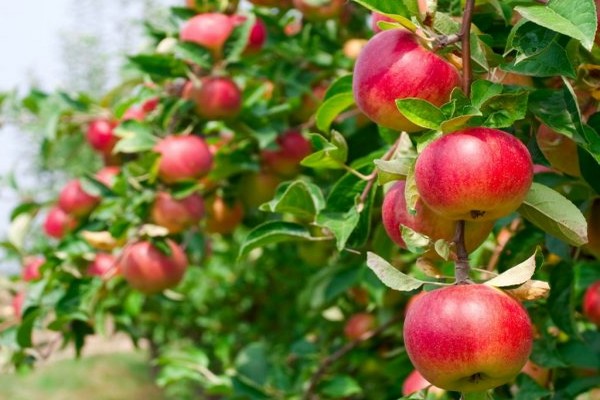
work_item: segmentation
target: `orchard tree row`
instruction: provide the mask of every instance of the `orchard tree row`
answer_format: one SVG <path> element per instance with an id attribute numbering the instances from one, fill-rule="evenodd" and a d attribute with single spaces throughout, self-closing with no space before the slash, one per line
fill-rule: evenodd
<path id="1" fill-rule="evenodd" d="M 84 352 L 88 335 L 123 332 L 149 352 L 157 381 L 172 398 L 241 399 L 488 399 L 596 399 L 600 380 L 600 147 L 598 13 L 594 0 L 393 0 L 255 0 L 251 1 L 191 0 L 173 9 L 163 26 L 145 25 L 152 47 L 127 58 L 121 83 L 99 100 L 82 93 L 31 91 L 25 98 L 3 97 L 29 119 L 40 144 L 39 165 L 66 178 L 50 197 L 29 196 L 11 213 L 12 227 L 3 248 L 22 263 L 22 273 L 7 284 L 13 306 L 2 314 L 1 346 L 11 368 L 27 370 L 62 344 Z"/>

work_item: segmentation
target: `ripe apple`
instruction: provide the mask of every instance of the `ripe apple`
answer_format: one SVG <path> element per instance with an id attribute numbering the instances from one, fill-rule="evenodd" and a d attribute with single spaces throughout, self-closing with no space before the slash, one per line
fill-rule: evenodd
<path id="1" fill-rule="evenodd" d="M 113 130 L 116 125 L 116 123 L 107 119 L 97 119 L 88 124 L 87 134 L 86 136 L 89 143 L 94 149 L 103 154 L 110 154 L 119 138 L 114 134 Z"/>
<path id="2" fill-rule="evenodd" d="M 251 28 L 250 31 L 247 44 L 244 53 L 247 54 L 254 54 L 260 51 L 264 45 L 267 39 L 267 28 L 263 20 L 257 17 L 255 22 Z M 235 27 L 241 25 L 247 20 L 247 17 L 243 15 L 234 15 L 231 17 Z"/>
<path id="3" fill-rule="evenodd" d="M 112 254 L 106 253 L 97 253 L 93 261 L 88 265 L 87 272 L 88 276 L 95 276 L 103 278 L 109 278 L 117 268 L 116 263 L 117 265 L 116 258 Z"/>
<path id="4" fill-rule="evenodd" d="M 41 278 L 42 276 L 40 271 L 40 267 L 44 264 L 46 260 L 42 257 L 28 257 L 24 259 L 24 263 L 22 273 L 22 277 L 23 281 L 27 282 L 37 280 Z"/>
<path id="5" fill-rule="evenodd" d="M 365 46 L 358 58 L 354 70 L 353 90 L 356 103 L 361 111 L 378 124 L 391 129 L 409 132 L 416 132 L 424 129 L 410 122 L 400 114 L 395 103 L 396 99 L 419 98 L 438 106 L 448 101 L 452 90 L 460 84 L 460 76 L 455 67 L 439 56 L 420 45 L 415 35 L 405 29 L 392 29 L 376 34 Z"/>
<path id="6" fill-rule="evenodd" d="M 144 120 L 146 116 L 146 113 L 141 107 L 137 106 L 133 106 L 129 108 L 128 108 L 121 118 L 122 121 L 133 120 L 138 121 L 140 122 Z"/>
<path id="7" fill-rule="evenodd" d="M 161 155 L 158 168 L 158 175 L 161 180 L 166 183 L 174 183 L 182 181 L 195 179 L 209 172 L 213 163 L 213 157 L 206 143 L 202 138 L 192 135 L 182 135 L 180 136 L 170 135 L 161 140 L 153 149 Z"/>
<path id="8" fill-rule="evenodd" d="M 58 202 L 60 208 L 66 212 L 75 216 L 84 216 L 90 213 L 97 205 L 100 199 L 95 196 L 93 196 L 84 191 L 79 180 L 75 179 L 68 182 L 60 192 Z"/>
<path id="9" fill-rule="evenodd" d="M 577 144 L 571 139 L 554 131 L 542 123 L 537 131 L 536 138 L 537 143 L 540 150 L 552 167 L 559 171 L 563 172 L 569 175 L 578 177 L 581 176 L 577 147 Z"/>
<path id="10" fill-rule="evenodd" d="M 362 338 L 373 330 L 376 326 L 376 320 L 374 316 L 368 313 L 358 313 L 351 316 L 347 321 L 344 327 L 344 334 L 348 340 L 358 340 Z"/>
<path id="11" fill-rule="evenodd" d="M 43 227 L 46 234 L 51 237 L 58 239 L 60 239 L 70 231 L 75 228 L 77 222 L 74 218 L 59 207 L 54 205 L 49 211 L 44 222 Z"/>
<path id="12" fill-rule="evenodd" d="M 210 50 L 215 58 L 220 59 L 222 55 L 223 46 L 234 30 L 233 22 L 228 15 L 219 13 L 203 13 L 195 16 L 189 19 L 182 27 L 180 31 L 180 39 L 185 42 L 193 42 Z"/>
<path id="13" fill-rule="evenodd" d="M 354 39 L 349 39 L 345 42 L 342 50 L 344 55 L 348 58 L 352 60 L 356 60 L 362 50 L 368 42 L 366 39 L 352 38 Z"/>
<path id="14" fill-rule="evenodd" d="M 382 221 L 385 229 L 391 239 L 402 248 L 407 248 L 401 233 L 402 225 L 428 237 L 434 241 L 441 239 L 451 242 L 454 238 L 456 227 L 456 221 L 451 220 L 437 214 L 430 209 L 419 199 L 415 205 L 416 215 L 409 214 L 405 198 L 405 181 L 398 181 L 389 189 L 384 198 L 382 209 Z M 467 221 L 465 227 L 465 241 L 468 253 L 477 248 L 488 236 L 494 225 L 494 221 L 485 221 L 479 222 Z"/>
<path id="15" fill-rule="evenodd" d="M 533 329 L 528 314 L 520 303 L 499 289 L 481 284 L 467 284 L 451 286 L 429 292 L 417 298 L 407 310 L 404 326 L 404 341 L 408 355 L 416 369 L 433 385 L 446 390 L 465 392 L 482 391 L 496 387 L 511 381 L 521 370 L 526 363 L 532 350 L 533 338 Z"/>
<path id="16" fill-rule="evenodd" d="M 279 177 L 269 171 L 260 171 L 260 172 L 248 174 L 242 177 L 239 188 L 240 192 L 240 198 L 245 207 L 250 209 L 255 208 L 272 199 L 278 186 L 281 181 Z"/>
<path id="17" fill-rule="evenodd" d="M 262 151 L 261 157 L 266 168 L 283 177 L 292 177 L 298 174 L 300 167 L 300 162 L 312 152 L 312 147 L 309 141 L 298 131 L 289 131 L 277 137 L 276 141 L 278 145 L 278 149 L 274 150 L 267 149 Z"/>
<path id="18" fill-rule="evenodd" d="M 585 293 L 583 300 L 583 310 L 584 314 L 588 319 L 599 327 L 600 327 L 600 281 L 597 281 L 590 286 L 589 286 Z"/>
<path id="19" fill-rule="evenodd" d="M 310 21 L 321 21 L 333 18 L 338 17 L 341 13 L 345 0 L 335 0 L 323 1 L 321 5 L 314 5 L 314 1 L 308 0 L 293 0 L 293 6 L 303 14 L 304 18 Z"/>
<path id="20" fill-rule="evenodd" d="M 172 234 L 179 233 L 199 223 L 204 214 L 204 203 L 202 197 L 198 194 L 193 194 L 181 199 L 174 199 L 169 192 L 159 192 L 156 197 L 151 210 L 152 220 L 158 225 L 165 227 Z"/>
<path id="21" fill-rule="evenodd" d="M 418 157 L 415 167 L 415 178 L 418 191 L 423 201 L 435 212 L 449 219 L 460 220 L 475 220 L 479 221 L 492 220 L 508 215 L 520 206 L 529 190 L 533 179 L 533 163 L 527 148 L 515 137 L 503 131 L 488 128 L 478 127 L 464 129 L 443 136 L 430 143 Z"/>
<path id="22" fill-rule="evenodd" d="M 423 377 L 417 370 L 413 370 L 407 377 L 404 382 L 402 388 L 402 392 L 403 396 L 408 396 L 414 393 L 424 389 L 428 388 L 428 394 L 434 394 L 436 398 L 441 397 L 445 392 L 444 390 L 434 386 Z"/>
<path id="23" fill-rule="evenodd" d="M 234 118 L 240 113 L 242 105 L 242 94 L 238 86 L 232 79 L 225 77 L 210 77 L 202 79 L 200 86 L 193 86 L 190 92 L 190 99 L 196 104 L 196 111 L 198 115 L 205 119 L 212 120 L 217 120 Z"/>
<path id="24" fill-rule="evenodd" d="M 377 33 L 382 32 L 382 29 L 378 26 L 378 22 L 382 21 L 389 22 L 396 22 L 396 21 L 389 17 L 383 14 L 377 12 L 373 12 L 371 18 L 371 27 L 373 31 L 373 32 Z"/>
<path id="25" fill-rule="evenodd" d="M 146 294 L 154 294 L 175 286 L 180 282 L 183 277 L 188 265 L 187 256 L 181 247 L 171 240 L 167 240 L 166 243 L 170 250 L 170 254 L 165 254 L 154 245 L 148 241 L 139 241 L 128 246 L 124 250 L 119 260 L 118 267 L 126 281 L 134 288 Z"/>
<path id="26" fill-rule="evenodd" d="M 529 359 L 521 371 L 521 372 L 527 375 L 533 379 L 537 383 L 542 387 L 547 387 L 550 381 L 550 370 L 546 368 L 540 366 L 536 364 Z"/>
<path id="27" fill-rule="evenodd" d="M 95 178 L 107 187 L 112 188 L 114 181 L 116 177 L 120 172 L 120 168 L 116 166 L 106 166 L 96 173 Z"/>
<path id="28" fill-rule="evenodd" d="M 597 258 L 600 258 L 600 198 L 596 198 L 593 200 L 587 215 L 587 226 L 588 242 L 585 246 L 585 250 L 586 250 Z"/>
<path id="29" fill-rule="evenodd" d="M 206 205 L 206 220 L 205 229 L 208 233 L 231 234 L 241 222 L 244 215 L 244 210 L 240 201 L 236 199 L 235 201 L 229 202 L 222 197 L 217 195 L 207 200 Z"/>

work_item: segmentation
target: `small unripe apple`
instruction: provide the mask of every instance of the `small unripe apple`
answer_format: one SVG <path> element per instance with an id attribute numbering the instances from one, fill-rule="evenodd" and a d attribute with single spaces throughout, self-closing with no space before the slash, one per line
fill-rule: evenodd
<path id="1" fill-rule="evenodd" d="M 196 111 L 198 115 L 205 119 L 212 120 L 217 120 L 234 118 L 240 113 L 242 106 L 242 94 L 238 86 L 232 79 L 225 77 L 209 77 L 203 79 L 199 87 L 193 86 L 190 92 L 190 99 L 196 104 Z"/>
<path id="2" fill-rule="evenodd" d="M 240 199 L 245 206 L 250 209 L 259 207 L 262 204 L 272 199 L 281 180 L 278 176 L 268 171 L 262 171 L 246 175 L 241 179 L 239 188 L 240 190 Z"/>
<path id="3" fill-rule="evenodd" d="M 377 12 L 373 12 L 371 18 L 371 27 L 373 31 L 373 32 L 378 33 L 382 31 L 382 29 L 378 26 L 378 22 L 382 21 L 389 22 L 396 22 L 395 20 L 383 14 Z"/>
<path id="4" fill-rule="evenodd" d="M 112 254 L 106 253 L 97 253 L 93 261 L 88 265 L 87 272 L 88 276 L 95 276 L 103 278 L 109 278 L 117 268 L 117 264 L 116 259 Z"/>
<path id="5" fill-rule="evenodd" d="M 410 132 L 424 130 L 406 119 L 397 109 L 396 99 L 419 98 L 438 106 L 448 101 L 452 90 L 460 85 L 460 76 L 455 67 L 439 56 L 421 45 L 414 34 L 405 29 L 391 29 L 375 35 L 366 45 L 359 56 L 354 69 L 353 90 L 356 103 L 360 110 L 377 124 L 395 130 Z"/>
<path id="6" fill-rule="evenodd" d="M 182 27 L 180 31 L 180 39 L 185 42 L 193 42 L 210 50 L 217 59 L 221 58 L 224 44 L 230 36 L 234 29 L 234 23 L 228 15 L 219 13 L 204 13 L 190 18 Z"/>
<path id="7" fill-rule="evenodd" d="M 598 281 L 589 286 L 585 293 L 583 300 L 583 310 L 584 314 L 588 319 L 599 327 L 600 327 L 600 281 Z"/>
<path id="8" fill-rule="evenodd" d="M 433 241 L 441 239 L 451 242 L 454 238 L 456 227 L 456 221 L 444 218 L 431 210 L 419 199 L 415 205 L 416 215 L 412 214 L 408 211 L 405 196 L 405 181 L 397 181 L 385 195 L 382 210 L 382 221 L 385 229 L 390 238 L 402 248 L 407 248 L 402 236 L 402 226 L 406 226 L 416 232 L 429 237 Z M 465 242 L 468 253 L 480 246 L 489 235 L 494 225 L 494 221 L 485 221 L 479 222 L 467 221 L 465 227 Z"/>
<path id="9" fill-rule="evenodd" d="M 107 166 L 98 171 L 95 176 L 96 179 L 107 187 L 110 188 L 113 186 L 115 178 L 120 172 L 120 168 L 115 166 Z"/>
<path id="10" fill-rule="evenodd" d="M 60 239 L 73 229 L 74 229 L 77 223 L 73 216 L 70 215 L 63 210 L 57 206 L 53 206 L 49 211 L 44 222 L 43 228 L 46 234 L 51 237 L 58 239 Z"/>
<path id="11" fill-rule="evenodd" d="M 362 39 L 354 38 L 355 39 L 350 39 L 345 42 L 343 48 L 343 54 L 348 58 L 352 60 L 356 60 L 360 54 L 362 50 L 368 42 L 366 39 Z"/>
<path id="12" fill-rule="evenodd" d="M 181 199 L 174 199 L 169 192 L 159 192 L 156 197 L 151 210 L 152 220 L 158 225 L 165 227 L 172 234 L 179 233 L 199 223 L 204 214 L 204 203 L 202 197 L 198 194 L 193 194 Z"/>
<path id="13" fill-rule="evenodd" d="M 414 393 L 424 389 L 428 388 L 428 394 L 435 394 L 435 398 L 441 397 L 445 392 L 444 390 L 431 385 L 417 370 L 415 370 L 409 374 L 405 380 L 402 387 L 402 392 L 403 396 L 408 396 Z"/>
<path id="14" fill-rule="evenodd" d="M 23 281 L 27 282 L 37 280 L 41 278 L 42 276 L 40 271 L 40 267 L 44 264 L 46 260 L 42 257 L 28 257 L 24 259 L 24 263 L 22 273 L 22 277 Z"/>
<path id="15" fill-rule="evenodd" d="M 170 254 L 165 254 L 158 248 L 148 241 L 140 241 L 130 245 L 125 248 L 119 260 L 118 268 L 127 282 L 134 288 L 145 294 L 152 294 L 160 292 L 166 289 L 175 287 L 182 279 L 187 268 L 188 264 L 187 256 L 181 247 L 170 239 L 165 242 L 168 245 Z"/>
<path id="16" fill-rule="evenodd" d="M 298 174 L 300 167 L 300 162 L 312 152 L 312 147 L 309 141 L 298 131 L 288 131 L 282 135 L 278 136 L 276 140 L 279 148 L 275 150 L 265 149 L 262 153 L 262 159 L 266 168 L 283 177 L 292 177 Z"/>
<path id="17" fill-rule="evenodd" d="M 245 54 L 254 54 L 260 51 L 264 45 L 267 39 L 267 28 L 263 20 L 257 17 L 254 24 L 251 27 L 246 47 L 244 51 Z M 247 17 L 243 15 L 235 15 L 231 17 L 235 26 L 242 25 L 247 19 Z"/>
<path id="18" fill-rule="evenodd" d="M 212 155 L 206 143 L 202 138 L 192 135 L 182 135 L 180 136 L 170 135 L 161 140 L 153 149 L 160 154 L 158 170 L 158 175 L 161 180 L 166 183 L 174 183 L 182 181 L 196 179 L 208 173 L 212 167 L 213 161 Z"/>
<path id="19" fill-rule="evenodd" d="M 60 192 L 58 202 L 60 208 L 66 212 L 75 216 L 84 216 L 90 213 L 97 205 L 100 199 L 97 197 L 91 195 L 84 191 L 79 180 L 75 179 L 68 182 Z"/>
<path id="20" fill-rule="evenodd" d="M 314 21 L 321 21 L 338 17 L 341 13 L 345 0 L 330 0 L 326 2 L 320 2 L 323 4 L 317 5 L 311 4 L 311 0 L 293 0 L 294 7 L 300 11 L 307 20 Z"/>
<path id="21" fill-rule="evenodd" d="M 521 370 L 528 360 L 533 344 L 533 329 L 528 314 L 520 303 L 499 289 L 481 284 L 464 284 L 446 287 L 426 293 L 415 300 L 407 310 L 404 326 L 404 341 L 408 355 L 413 364 L 423 377 L 437 387 L 447 390 L 465 392 L 482 391 L 497 387 L 511 381 Z"/>
<path id="22" fill-rule="evenodd" d="M 369 334 L 376 326 L 376 320 L 374 316 L 368 313 L 358 313 L 351 316 L 347 321 L 344 327 L 344 334 L 348 340 L 358 340 L 362 339 L 365 335 Z"/>
<path id="23" fill-rule="evenodd" d="M 536 138 L 537 143 L 540 150 L 552 167 L 559 171 L 563 172 L 569 175 L 578 177 L 581 176 L 577 146 L 577 144 L 571 139 L 554 131 L 542 123 L 537 131 Z"/>
<path id="24" fill-rule="evenodd" d="M 206 209 L 206 223 L 205 228 L 207 232 L 211 233 L 228 234 L 233 232 L 242 221 L 244 214 L 244 210 L 240 201 L 236 199 L 235 201 L 229 202 L 220 196 L 215 196 L 207 200 Z"/>
<path id="25" fill-rule="evenodd" d="M 114 122 L 106 119 L 98 119 L 91 122 L 88 126 L 86 137 L 90 145 L 99 152 L 105 154 L 110 154 L 112 151 L 119 138 L 114 134 L 113 130 L 116 125 Z"/>
<path id="26" fill-rule="evenodd" d="M 418 157 L 415 167 L 415 178 L 418 191 L 422 199 L 432 210 L 448 219 L 477 221 L 494 220 L 512 213 L 521 205 L 531 186 L 533 178 L 533 163 L 527 148 L 515 137 L 503 131 L 487 128 L 468 128 L 445 135 L 431 142 Z"/>
<path id="27" fill-rule="evenodd" d="M 533 379 L 537 383 L 542 387 L 547 387 L 550 381 L 550 369 L 542 367 L 536 364 L 529 359 L 521 371 L 521 372 L 527 375 Z"/>

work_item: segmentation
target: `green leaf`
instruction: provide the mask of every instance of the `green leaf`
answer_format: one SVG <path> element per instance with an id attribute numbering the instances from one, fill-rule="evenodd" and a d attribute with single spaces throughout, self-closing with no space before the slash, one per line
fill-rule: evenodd
<path id="1" fill-rule="evenodd" d="M 397 159 L 388 161 L 380 160 L 375 160 L 374 162 L 378 169 L 378 180 L 379 184 L 384 184 L 388 182 L 405 179 L 408 174 L 410 169 L 414 163 L 415 158 L 406 158 L 402 159 Z"/>
<path id="2" fill-rule="evenodd" d="M 574 204 L 557 192 L 550 188 L 534 182 L 523 203 L 518 210 L 522 216 L 546 232 L 574 246 L 580 246 L 587 243 L 587 224 L 585 218 L 581 212 Z"/>
<path id="3" fill-rule="evenodd" d="M 353 0 L 357 3 L 362 5 L 370 10 L 386 14 L 397 14 L 409 18 L 413 15 L 417 15 L 418 9 L 417 0 L 399 0 L 395 1 L 383 0 Z"/>
<path id="4" fill-rule="evenodd" d="M 134 120 L 125 121 L 115 129 L 115 134 L 122 138 L 117 143 L 113 152 L 128 153 L 136 153 L 153 149 L 158 140 L 152 133 L 148 126 Z"/>
<path id="5" fill-rule="evenodd" d="M 26 310 L 21 323 L 18 328 L 17 335 L 17 342 L 22 348 L 32 347 L 32 333 L 34 325 L 37 319 L 41 314 L 41 309 L 38 307 L 31 307 Z"/>
<path id="6" fill-rule="evenodd" d="M 347 242 L 357 225 L 360 219 L 360 214 L 356 208 L 357 207 L 352 207 L 349 211 L 343 212 L 328 211 L 326 210 L 318 214 L 317 219 L 317 224 L 321 226 L 326 227 L 333 233 L 336 238 L 337 249 L 341 251 L 345 246 Z"/>
<path id="7" fill-rule="evenodd" d="M 480 109 L 484 103 L 496 96 L 502 94 L 503 90 L 503 85 L 495 83 L 485 80 L 475 80 L 471 86 L 471 101 L 474 108 Z"/>
<path id="8" fill-rule="evenodd" d="M 360 394 L 362 390 L 359 384 L 351 377 L 346 375 L 340 376 L 338 375 L 325 382 L 322 387 L 320 391 L 321 392 L 326 395 L 333 398 L 342 398 Z"/>
<path id="9" fill-rule="evenodd" d="M 239 352 L 235 360 L 235 365 L 237 373 L 248 379 L 254 383 L 260 386 L 264 385 L 267 380 L 269 367 L 268 362 L 269 355 L 268 353 L 268 349 L 265 343 L 256 342 L 248 345 Z"/>
<path id="10" fill-rule="evenodd" d="M 310 137 L 311 143 L 315 151 L 310 155 L 302 160 L 301 165 L 314 168 L 320 168 L 341 169 L 346 161 L 348 154 L 348 146 L 344 137 L 338 132 L 334 130 L 331 134 L 330 142 L 323 136 L 319 134 L 311 134 Z"/>
<path id="11" fill-rule="evenodd" d="M 234 62 L 239 60 L 248 43 L 251 31 L 256 21 L 256 17 L 253 13 L 245 14 L 246 19 L 242 25 L 236 27 L 225 43 L 223 51 L 227 62 Z"/>
<path id="12" fill-rule="evenodd" d="M 531 279 L 534 274 L 536 269 L 544 261 L 539 256 L 538 250 L 529 258 L 523 262 L 509 269 L 497 276 L 485 282 L 486 285 L 497 287 L 507 287 L 520 285 Z M 539 263 L 535 261 L 539 259 Z"/>
<path id="13" fill-rule="evenodd" d="M 407 207 L 410 214 L 415 215 L 416 213 L 416 205 L 420 197 L 420 195 L 417 189 L 415 177 L 415 168 L 414 163 L 409 170 L 406 181 L 405 190 L 405 198 Z"/>
<path id="14" fill-rule="evenodd" d="M 406 98 L 404 99 L 397 99 L 396 102 L 397 107 L 403 116 L 416 125 L 426 128 L 435 130 L 439 130 L 441 124 L 446 118 L 441 110 L 437 107 L 423 99 L 413 98 Z"/>
<path id="15" fill-rule="evenodd" d="M 485 120 L 482 125 L 493 128 L 504 128 L 511 127 L 517 121 L 524 119 L 527 113 L 528 95 L 528 91 L 520 91 L 518 92 L 498 95 L 491 98 L 484 103 L 481 107 L 481 111 L 484 116 Z"/>
<path id="16" fill-rule="evenodd" d="M 550 294 L 547 300 L 548 308 L 551 317 L 555 324 L 563 331 L 570 335 L 578 336 L 577 330 L 574 317 L 575 300 L 574 293 L 574 271 L 572 265 L 565 262 L 561 262 L 551 270 L 549 283 L 551 288 Z"/>
<path id="17" fill-rule="evenodd" d="M 211 68 L 212 64 L 212 56 L 209 50 L 195 43 L 187 42 L 179 42 L 175 47 L 175 53 L 177 57 L 182 59 L 193 63 L 201 67 L 206 68 Z"/>
<path id="18" fill-rule="evenodd" d="M 277 243 L 286 241 L 303 240 L 308 240 L 312 239 L 311 235 L 307 227 L 296 223 L 280 221 L 268 221 L 254 228 L 246 237 L 240 249 L 238 259 L 246 255 L 254 249 L 262 247 L 269 244 Z"/>
<path id="19" fill-rule="evenodd" d="M 354 104 L 354 97 L 352 93 L 342 93 L 334 95 L 321 104 L 316 113 L 316 122 L 318 129 L 324 132 L 328 132 L 331 125 L 341 112 L 342 112 Z"/>
<path id="20" fill-rule="evenodd" d="M 186 75 L 187 67 L 184 61 L 179 60 L 168 54 L 154 54 L 150 55 L 141 55 L 129 57 L 129 60 L 141 71 L 148 74 L 154 78 L 170 78 L 185 77 Z"/>
<path id="21" fill-rule="evenodd" d="M 323 100 L 327 100 L 332 97 L 339 94 L 352 93 L 353 91 L 353 75 L 349 74 L 351 75 L 346 75 L 339 78 L 331 84 L 327 90 Z"/>
<path id="22" fill-rule="evenodd" d="M 259 208 L 263 211 L 278 213 L 289 213 L 298 216 L 302 218 L 311 219 L 321 210 L 325 207 L 325 200 L 320 188 L 316 185 L 302 180 L 284 183 L 279 186 L 275 195 L 274 199 L 264 204 Z"/>
<path id="23" fill-rule="evenodd" d="M 395 268 L 385 260 L 374 253 L 368 252 L 367 255 L 367 265 L 381 281 L 384 284 L 390 288 L 399 291 L 410 291 L 418 289 L 427 282 L 421 281 L 403 273 Z"/>
<path id="24" fill-rule="evenodd" d="M 427 250 L 431 243 L 431 239 L 427 236 L 417 232 L 410 228 L 402 225 L 400 228 L 401 230 L 401 236 L 405 243 L 408 250 L 413 253 L 421 254 Z"/>
<path id="25" fill-rule="evenodd" d="M 589 51 L 593 48 L 597 24 L 596 6 L 593 0 L 578 0 L 576 4 L 571 0 L 551 0 L 546 4 L 543 5 L 519 6 L 514 9 L 525 18 L 539 25 L 554 31 L 571 37 L 580 41 L 585 48 Z"/>

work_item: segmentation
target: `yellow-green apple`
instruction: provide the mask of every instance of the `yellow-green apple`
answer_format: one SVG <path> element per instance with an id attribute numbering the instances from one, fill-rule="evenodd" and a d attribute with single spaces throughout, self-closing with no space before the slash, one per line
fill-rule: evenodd
<path id="1" fill-rule="evenodd" d="M 347 339 L 352 340 L 359 340 L 374 330 L 376 326 L 376 320 L 374 316 L 368 313 L 358 313 L 351 316 L 346 322 L 344 328 L 344 334 Z"/>
<path id="2" fill-rule="evenodd" d="M 533 379 L 538 384 L 543 387 L 547 387 L 550 381 L 550 369 L 542 367 L 536 364 L 529 359 L 521 371 L 521 372 L 527 375 Z"/>
<path id="3" fill-rule="evenodd" d="M 437 213 L 449 219 L 481 221 L 492 220 L 508 215 L 520 206 L 529 190 L 533 179 L 533 163 L 527 148 L 515 137 L 505 132 L 496 129 L 477 127 L 463 129 L 443 136 L 430 143 L 418 157 L 415 167 L 415 177 L 417 189 L 424 203 Z"/>
<path id="4" fill-rule="evenodd" d="M 43 224 L 44 232 L 49 236 L 58 239 L 62 238 L 76 226 L 77 222 L 74 217 L 67 213 L 58 206 L 54 206 L 49 211 Z"/>
<path id="5" fill-rule="evenodd" d="M 404 340 L 408 356 L 418 371 L 433 385 L 446 390 L 465 392 L 482 391 L 497 387 L 511 381 L 521 370 L 526 363 L 531 353 L 533 341 L 533 328 L 527 312 L 519 302 L 499 289 L 481 284 L 464 284 L 451 286 L 429 292 L 417 298 L 407 310 L 404 326 Z"/>
<path id="6" fill-rule="evenodd" d="M 307 20 L 314 21 L 320 21 L 338 17 L 341 13 L 345 0 L 324 0 L 317 3 L 312 0 L 293 0 L 294 7 L 300 11 Z"/>
<path id="7" fill-rule="evenodd" d="M 97 119 L 91 122 L 88 126 L 86 137 L 90 145 L 97 151 L 107 155 L 111 153 L 118 139 L 113 130 L 116 125 L 116 123 L 110 120 L 100 118 L 102 119 Z"/>
<path id="8" fill-rule="evenodd" d="M 75 216 L 84 216 L 90 213 L 97 205 L 100 200 L 98 197 L 89 194 L 83 189 L 79 180 L 75 179 L 68 182 L 60 192 L 58 200 L 59 207 L 66 212 Z"/>
<path id="9" fill-rule="evenodd" d="M 589 210 L 587 214 L 587 230 L 588 242 L 585 246 L 585 250 L 586 250 L 597 258 L 600 258 L 600 198 L 594 198 L 590 206 Z"/>
<path id="10" fill-rule="evenodd" d="M 179 233 L 199 223 L 204 214 L 204 202 L 201 196 L 196 193 L 190 195 L 184 198 L 178 199 L 174 198 L 170 193 L 162 191 L 158 193 L 151 209 L 151 216 L 153 221 L 158 225 L 165 227 L 172 234 Z"/>
<path id="11" fill-rule="evenodd" d="M 263 171 L 248 174 L 242 177 L 239 184 L 240 198 L 246 208 L 256 208 L 262 204 L 272 199 L 281 180 L 278 176 L 269 171 Z"/>
<path id="12" fill-rule="evenodd" d="M 161 180 L 166 183 L 174 183 L 182 181 L 196 179 L 208 173 L 213 165 L 213 158 L 208 146 L 202 138 L 192 135 L 170 135 L 158 142 L 154 149 L 160 156 L 158 171 L 158 175 Z"/>
<path id="13" fill-rule="evenodd" d="M 276 141 L 278 148 L 273 150 L 269 149 L 263 150 L 261 155 L 264 166 L 269 170 L 283 177 L 292 177 L 298 174 L 300 167 L 300 162 L 312 152 L 312 147 L 309 141 L 298 131 L 291 130 L 277 137 Z"/>
<path id="14" fill-rule="evenodd" d="M 424 130 L 407 119 L 397 110 L 396 99 L 419 98 L 438 106 L 448 101 L 452 90 L 460 84 L 460 77 L 457 69 L 444 59 L 421 45 L 414 34 L 405 29 L 391 29 L 375 35 L 363 49 L 357 60 L 354 70 L 353 89 L 355 101 L 361 111 L 373 121 L 382 126 L 399 131 L 413 132 Z"/>
<path id="15" fill-rule="evenodd" d="M 366 39 L 355 38 L 349 39 L 345 42 L 342 50 L 344 55 L 348 58 L 352 60 L 356 60 L 362 50 L 366 45 L 368 41 Z"/>
<path id="16" fill-rule="evenodd" d="M 112 188 L 114 181 L 116 177 L 120 172 L 120 168 L 116 166 L 105 166 L 94 175 L 96 179 L 107 187 Z"/>
<path id="17" fill-rule="evenodd" d="M 221 196 L 217 195 L 207 200 L 206 205 L 206 221 L 205 228 L 207 232 L 211 233 L 228 234 L 234 231 L 243 219 L 244 213 L 243 207 L 240 201 L 236 199 L 228 202 Z"/>
<path id="18" fill-rule="evenodd" d="M 37 280 L 41 278 L 42 276 L 40 271 L 40 267 L 46 262 L 45 258 L 41 257 L 25 257 L 24 261 L 22 273 L 22 277 L 23 281 L 27 282 Z"/>
<path id="19" fill-rule="evenodd" d="M 110 278 L 115 272 L 117 267 L 117 263 L 116 258 L 112 254 L 106 253 L 97 253 L 93 261 L 88 265 L 87 272 L 88 276 L 95 276 L 103 278 Z"/>
<path id="20" fill-rule="evenodd" d="M 203 13 L 195 16 L 189 19 L 182 27 L 180 31 L 180 39 L 185 42 L 191 42 L 204 47 L 210 50 L 215 58 L 220 59 L 222 55 L 223 46 L 234 30 L 233 22 L 228 15 L 219 13 Z"/>
<path id="21" fill-rule="evenodd" d="M 435 399 L 441 397 L 445 392 L 444 390 L 434 386 L 423 377 L 417 370 L 413 370 L 407 377 L 404 382 L 402 388 L 402 392 L 403 396 L 408 396 L 414 393 L 424 389 L 428 389 L 428 394 L 434 394 Z"/>
<path id="22" fill-rule="evenodd" d="M 456 221 L 444 218 L 431 210 L 419 199 L 415 205 L 416 215 L 411 214 L 408 210 L 405 198 L 405 181 L 398 181 L 389 189 L 384 198 L 382 209 L 382 221 L 385 229 L 391 239 L 402 248 L 407 248 L 401 234 L 402 226 L 406 226 L 416 232 L 428 237 L 433 241 L 441 239 L 451 242 L 454 238 L 456 227 Z M 467 221 L 465 227 L 465 243 L 469 252 L 476 249 L 489 235 L 494 225 L 494 221 L 483 221 L 479 222 Z"/>
<path id="23" fill-rule="evenodd" d="M 546 125 L 542 124 L 537 131 L 536 138 L 537 143 L 540 150 L 553 168 L 572 176 L 581 176 L 578 153 L 577 148 L 577 144 L 571 139 L 554 131 Z"/>
<path id="24" fill-rule="evenodd" d="M 238 86 L 232 79 L 225 77 L 208 77 L 201 80 L 200 86 L 192 86 L 190 93 L 190 99 L 196 104 L 196 111 L 198 115 L 205 119 L 212 120 L 217 120 L 234 118 L 240 113 L 242 105 L 242 94 Z"/>
<path id="25" fill-rule="evenodd" d="M 182 279 L 187 268 L 188 264 L 187 256 L 181 247 L 176 243 L 169 239 L 165 242 L 169 249 L 169 254 L 164 253 L 163 251 L 148 241 L 139 241 L 125 247 L 118 263 L 118 269 L 130 286 L 146 294 L 152 294 L 160 292 L 166 289 L 175 287 Z"/>
<path id="26" fill-rule="evenodd" d="M 257 17 L 254 24 L 251 27 L 246 47 L 244 51 L 245 54 L 254 54 L 260 51 L 264 45 L 267 39 L 267 28 L 263 20 Z M 234 15 L 231 17 L 235 27 L 241 25 L 247 20 L 247 17 L 243 15 Z"/>
<path id="27" fill-rule="evenodd" d="M 589 286 L 586 291 L 583 300 L 583 310 L 584 314 L 588 319 L 599 327 L 600 327 L 600 281 L 596 281 L 596 282 Z"/>

